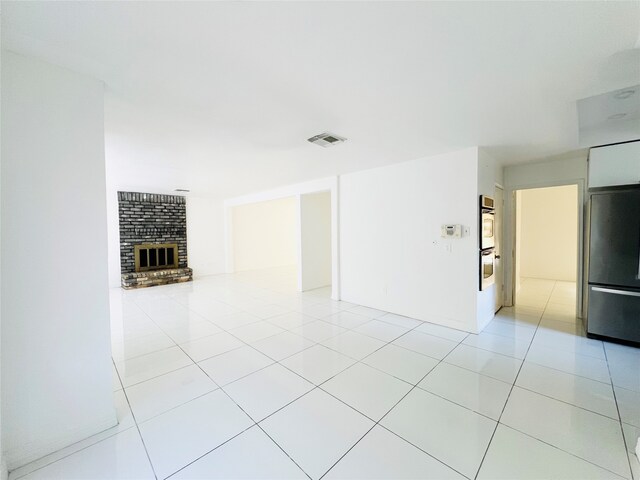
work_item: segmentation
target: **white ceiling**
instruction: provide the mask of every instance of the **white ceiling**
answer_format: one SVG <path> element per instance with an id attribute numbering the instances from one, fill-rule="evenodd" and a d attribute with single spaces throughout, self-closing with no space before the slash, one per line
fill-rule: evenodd
<path id="1" fill-rule="evenodd" d="M 640 84 L 634 86 L 578 100 L 577 104 L 580 144 L 586 147 L 596 145 L 615 143 L 631 140 L 640 139 Z"/>
<path id="2" fill-rule="evenodd" d="M 107 162 L 110 181 L 117 187 L 158 191 L 189 188 L 196 194 L 226 197 L 319 177 L 348 172 L 476 145 L 488 146 L 496 157 L 507 164 L 556 155 L 578 148 L 576 100 L 637 84 L 640 77 L 640 2 L 406 2 L 2 2 L 2 48 L 34 56 L 105 80 Z M 347 143 L 324 149 L 306 142 L 306 138 L 326 130 L 348 138 Z"/>

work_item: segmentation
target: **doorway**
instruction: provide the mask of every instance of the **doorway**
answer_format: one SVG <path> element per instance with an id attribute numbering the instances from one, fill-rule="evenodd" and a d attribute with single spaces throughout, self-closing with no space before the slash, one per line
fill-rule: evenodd
<path id="1" fill-rule="evenodd" d="M 275 282 L 283 289 L 296 288 L 298 264 L 297 251 L 297 200 L 295 196 L 234 206 L 231 210 L 232 243 L 231 248 L 234 272 L 247 272 L 242 276 L 262 286 L 262 282 Z"/>
<path id="2" fill-rule="evenodd" d="M 292 287 L 302 292 L 324 288 L 333 296 L 332 286 L 334 275 L 332 221 L 332 191 L 326 190 L 230 206 L 228 228 L 229 247 L 227 252 L 229 272 L 254 272 L 243 276 L 270 279 L 276 278 L 283 288 L 288 289 Z"/>
<path id="3" fill-rule="evenodd" d="M 554 319 L 575 322 L 577 310 L 577 294 L 579 239 L 579 197 L 577 184 L 551 187 L 523 189 L 514 191 L 515 217 L 513 294 L 514 305 L 540 310 Z"/>

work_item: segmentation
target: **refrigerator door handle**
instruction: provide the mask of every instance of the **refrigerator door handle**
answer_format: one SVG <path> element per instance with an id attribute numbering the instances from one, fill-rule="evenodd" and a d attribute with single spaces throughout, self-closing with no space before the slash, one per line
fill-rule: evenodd
<path id="1" fill-rule="evenodd" d="M 592 287 L 593 292 L 594 291 L 619 295 L 631 296 L 636 297 L 640 297 L 640 292 L 634 292 L 623 290 L 612 289 L 608 288 L 596 287 Z"/>

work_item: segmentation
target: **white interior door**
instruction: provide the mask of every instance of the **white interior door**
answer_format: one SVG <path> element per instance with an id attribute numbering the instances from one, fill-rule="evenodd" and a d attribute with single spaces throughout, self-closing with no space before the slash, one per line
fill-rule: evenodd
<path id="1" fill-rule="evenodd" d="M 495 304 L 494 311 L 496 312 L 504 305 L 504 280 L 502 254 L 503 220 L 504 193 L 502 188 L 496 186 L 494 195 L 495 199 L 495 267 Z"/>

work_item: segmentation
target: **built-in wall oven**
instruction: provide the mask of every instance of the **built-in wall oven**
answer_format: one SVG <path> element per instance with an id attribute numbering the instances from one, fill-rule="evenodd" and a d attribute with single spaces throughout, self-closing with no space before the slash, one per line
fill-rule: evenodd
<path id="1" fill-rule="evenodd" d="M 484 250 L 495 247 L 495 213 L 494 198 L 483 195 L 480 198 L 480 216 L 481 220 L 480 225 L 480 249 Z"/>
<path id="2" fill-rule="evenodd" d="M 495 283 L 495 254 L 494 249 L 489 249 L 485 250 L 480 250 L 480 290 L 484 290 L 491 285 Z"/>
<path id="3" fill-rule="evenodd" d="M 494 249 L 495 245 L 495 204 L 493 198 L 485 195 L 480 195 L 479 216 L 479 270 L 480 290 L 484 290 L 495 283 L 495 253 Z"/>

